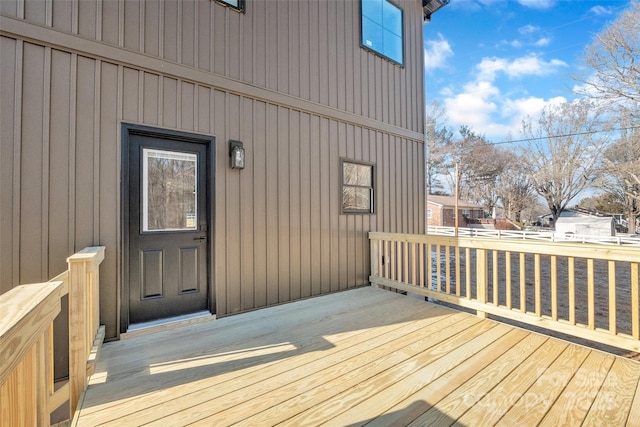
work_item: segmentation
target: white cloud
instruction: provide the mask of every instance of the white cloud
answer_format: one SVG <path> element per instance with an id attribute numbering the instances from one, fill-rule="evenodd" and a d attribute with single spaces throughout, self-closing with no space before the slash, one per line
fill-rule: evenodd
<path id="1" fill-rule="evenodd" d="M 454 53 L 448 41 L 440 34 L 438 34 L 438 40 L 429 40 L 425 42 L 424 59 L 424 66 L 427 71 L 446 67 L 448 58 L 454 55 Z"/>
<path id="2" fill-rule="evenodd" d="M 502 1 L 503 0 L 478 0 L 478 2 L 484 6 L 489 7 L 490 7 Z"/>
<path id="3" fill-rule="evenodd" d="M 606 16 L 614 14 L 612 8 L 610 8 L 598 5 L 593 7 L 588 11 L 591 13 L 597 16 Z"/>
<path id="4" fill-rule="evenodd" d="M 545 61 L 534 54 L 522 57 L 510 61 L 503 58 L 484 58 L 476 67 L 478 74 L 477 78 L 480 80 L 486 80 L 493 81 L 500 71 L 510 78 L 521 78 L 527 76 L 543 76 L 555 73 L 560 68 L 568 66 L 565 62 L 558 59 L 553 59 L 550 61 Z"/>
<path id="5" fill-rule="evenodd" d="M 482 131 L 483 127 L 487 124 L 492 123 L 491 115 L 498 109 L 497 105 L 493 102 L 488 101 L 476 93 L 461 93 L 451 98 L 444 99 L 444 105 L 448 114 L 449 122 L 455 127 L 462 125 L 466 125 L 476 130 Z"/>
<path id="6" fill-rule="evenodd" d="M 546 37 L 542 37 L 534 43 L 534 46 L 539 47 L 545 47 L 551 44 L 551 38 Z"/>
<path id="7" fill-rule="evenodd" d="M 544 76 L 555 73 L 559 68 L 569 66 L 565 62 L 558 59 L 553 59 L 547 62 L 534 55 L 530 55 L 530 56 L 518 58 L 509 64 L 505 71 L 508 76 L 515 78 L 530 75 Z"/>
<path id="8" fill-rule="evenodd" d="M 455 129 L 462 125 L 470 126 L 475 132 L 486 135 L 490 139 L 496 141 L 504 140 L 510 135 L 517 135 L 521 132 L 522 120 L 528 117 L 536 118 L 546 105 L 567 102 L 566 98 L 560 97 L 546 99 L 530 96 L 513 98 L 508 94 L 501 93 L 500 89 L 493 83 L 498 73 L 502 73 L 510 77 L 522 77 L 542 74 L 550 72 L 544 68 L 556 69 L 564 62 L 555 60 L 544 61 L 534 56 L 528 56 L 509 61 L 503 58 L 485 58 L 475 67 L 478 72 L 475 79 L 465 84 L 461 90 L 456 92 L 449 88 L 440 92 L 444 98 L 443 103 L 447 111 L 450 127 Z"/>
<path id="9" fill-rule="evenodd" d="M 501 105 L 501 116 L 509 120 L 514 130 L 514 134 L 518 131 L 520 131 L 522 120 L 528 117 L 536 118 L 547 105 L 556 105 L 567 102 L 567 99 L 563 97 L 556 97 L 545 100 L 546 99 L 535 97 L 526 97 L 528 98 L 508 99 Z"/>
<path id="10" fill-rule="evenodd" d="M 556 2 L 556 0 L 518 0 L 518 3 L 525 7 L 542 10 L 547 9 L 548 9 L 554 6 Z"/>
<path id="11" fill-rule="evenodd" d="M 497 88 L 491 86 L 488 91 L 478 91 L 478 86 L 466 85 L 465 91 L 444 100 L 449 120 L 448 124 L 453 130 L 463 125 L 468 126 L 477 133 L 485 135 L 491 140 L 496 142 L 507 139 L 511 135 L 517 135 L 521 133 L 523 119 L 530 117 L 535 119 L 547 105 L 556 104 L 567 102 L 566 98 L 560 97 L 548 99 L 533 97 L 510 99 L 502 96 Z"/>
<path id="12" fill-rule="evenodd" d="M 513 48 L 519 48 L 523 47 L 523 43 L 519 40 L 515 39 L 513 40 L 501 40 L 497 45 L 497 47 L 508 46 L 512 47 Z"/>
<path id="13" fill-rule="evenodd" d="M 477 80 L 481 80 L 494 81 L 498 72 L 503 71 L 508 67 L 508 63 L 505 59 L 499 58 L 483 58 L 481 62 L 475 66 L 478 72 Z"/>
<path id="14" fill-rule="evenodd" d="M 526 25 L 524 26 L 519 28 L 518 31 L 521 34 L 530 34 L 538 31 L 539 29 L 539 27 L 532 25 Z"/>

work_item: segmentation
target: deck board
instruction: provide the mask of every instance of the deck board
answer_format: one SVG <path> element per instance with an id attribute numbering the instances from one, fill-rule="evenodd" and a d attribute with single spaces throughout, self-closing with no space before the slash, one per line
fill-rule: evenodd
<path id="1" fill-rule="evenodd" d="M 562 425 L 626 425 L 638 411 L 640 364 L 510 326 L 376 288 L 366 287 L 128 339 L 105 344 L 74 424 L 78 426 L 119 425 L 153 425 L 172 426 L 195 425 L 351 425 L 476 425 L 533 425 L 537 424 Z"/>

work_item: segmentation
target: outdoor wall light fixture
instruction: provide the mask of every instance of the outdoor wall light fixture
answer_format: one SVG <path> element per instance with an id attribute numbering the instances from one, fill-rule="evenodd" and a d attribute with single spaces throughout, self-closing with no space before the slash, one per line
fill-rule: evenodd
<path id="1" fill-rule="evenodd" d="M 230 165 L 232 169 L 244 169 L 245 163 L 245 151 L 243 147 L 243 143 L 240 141 L 229 140 L 229 145 Z"/>

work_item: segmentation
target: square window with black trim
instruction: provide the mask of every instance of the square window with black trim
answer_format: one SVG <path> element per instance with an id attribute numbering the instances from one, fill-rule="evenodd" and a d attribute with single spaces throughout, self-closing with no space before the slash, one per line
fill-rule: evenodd
<path id="1" fill-rule="evenodd" d="M 388 0 L 361 0 L 361 46 L 376 53 L 385 58 L 401 66 L 404 66 L 404 46 L 403 13 L 402 9 L 392 3 Z"/>
<path id="2" fill-rule="evenodd" d="M 365 163 L 342 159 L 342 213 L 369 214 L 373 214 L 373 204 L 374 188 L 373 184 L 374 169 L 374 165 Z"/>
<path id="3" fill-rule="evenodd" d="M 245 0 L 216 0 L 217 2 L 231 7 L 241 12 L 245 12 Z"/>

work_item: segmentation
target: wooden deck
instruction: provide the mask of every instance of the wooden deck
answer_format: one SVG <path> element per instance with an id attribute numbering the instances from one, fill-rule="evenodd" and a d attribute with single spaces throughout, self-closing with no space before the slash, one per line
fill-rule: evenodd
<path id="1" fill-rule="evenodd" d="M 129 339 L 104 345 L 95 372 L 73 425 L 84 426 L 112 425 L 123 426 L 146 425 L 177 426 L 190 425 L 223 426 L 230 425 L 265 426 L 280 424 L 298 426 L 412 425 L 519 426 L 539 425 L 558 426 L 584 425 L 603 426 L 640 425 L 640 363 L 417 300 L 375 288 L 367 287 Z"/>

